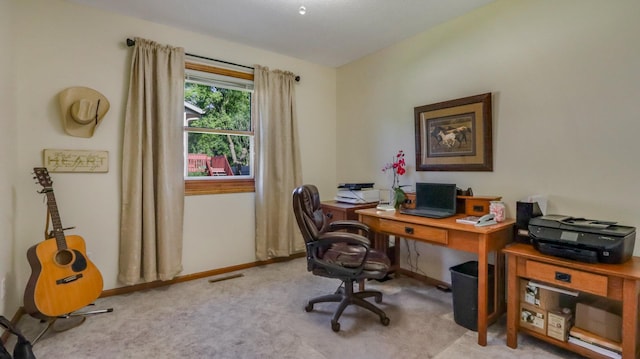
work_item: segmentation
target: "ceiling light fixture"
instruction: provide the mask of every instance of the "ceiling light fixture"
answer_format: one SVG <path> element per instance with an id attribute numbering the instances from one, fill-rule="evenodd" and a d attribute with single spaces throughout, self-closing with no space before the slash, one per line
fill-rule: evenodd
<path id="1" fill-rule="evenodd" d="M 306 7 L 303 5 L 299 7 L 299 11 L 298 9 L 300 15 L 305 15 L 306 13 Z"/>

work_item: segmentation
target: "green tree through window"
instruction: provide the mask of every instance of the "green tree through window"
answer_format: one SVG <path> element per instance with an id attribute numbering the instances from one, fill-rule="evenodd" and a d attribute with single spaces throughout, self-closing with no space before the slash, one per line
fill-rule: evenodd
<path id="1" fill-rule="evenodd" d="M 203 154 L 213 158 L 224 156 L 231 169 L 231 173 L 224 167 L 217 167 L 217 172 L 213 175 L 249 175 L 251 144 L 251 93 L 249 92 L 187 82 L 185 86 L 185 101 L 196 106 L 204 111 L 202 117 L 186 121 L 188 126 L 196 131 L 189 131 L 187 137 L 187 148 L 188 154 Z M 188 170 L 188 176 L 201 176 L 211 175 L 206 167 L 196 172 Z M 204 129 L 213 131 L 196 132 Z"/>
<path id="2" fill-rule="evenodd" d="M 253 82 L 253 74 L 204 64 L 187 62 L 185 68 L 186 72 L 185 83 L 185 114 L 184 119 L 185 147 L 185 190 L 187 195 L 244 192 L 254 192 L 253 172 L 254 138 L 251 109 Z"/>

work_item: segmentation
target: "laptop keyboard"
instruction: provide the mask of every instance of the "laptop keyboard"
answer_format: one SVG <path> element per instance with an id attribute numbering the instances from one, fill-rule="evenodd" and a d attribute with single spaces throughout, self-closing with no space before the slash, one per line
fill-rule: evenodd
<path id="1" fill-rule="evenodd" d="M 428 209 L 401 209 L 401 213 L 402 213 L 421 216 L 431 218 L 443 218 L 448 217 L 453 215 L 454 213 L 443 211 Z"/>

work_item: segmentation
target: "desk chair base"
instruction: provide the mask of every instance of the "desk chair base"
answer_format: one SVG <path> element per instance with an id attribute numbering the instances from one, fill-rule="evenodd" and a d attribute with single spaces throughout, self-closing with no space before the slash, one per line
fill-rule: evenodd
<path id="1" fill-rule="evenodd" d="M 347 306 L 353 304 L 369 310 L 379 316 L 382 325 L 387 326 L 390 324 L 390 319 L 386 316 L 385 312 L 364 299 L 373 296 L 376 303 L 382 303 L 382 293 L 378 291 L 368 290 L 357 292 L 353 291 L 354 280 L 343 281 L 342 285 L 338 288 L 334 294 L 326 295 L 309 300 L 305 308 L 306 313 L 313 310 L 314 304 L 326 302 L 338 302 L 340 303 L 331 321 L 332 330 L 337 333 L 340 329 L 340 324 L 338 320 Z"/>

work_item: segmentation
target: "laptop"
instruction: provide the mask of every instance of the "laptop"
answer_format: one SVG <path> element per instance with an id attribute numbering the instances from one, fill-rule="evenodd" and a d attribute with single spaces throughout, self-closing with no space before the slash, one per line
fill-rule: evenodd
<path id="1" fill-rule="evenodd" d="M 457 188 L 456 184 L 428 183 L 416 183 L 416 209 L 411 209 L 401 208 L 400 213 L 432 218 L 444 218 L 452 216 L 456 214 Z"/>

